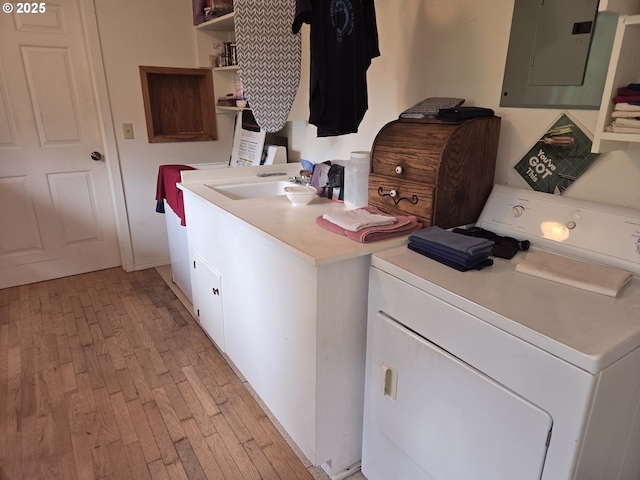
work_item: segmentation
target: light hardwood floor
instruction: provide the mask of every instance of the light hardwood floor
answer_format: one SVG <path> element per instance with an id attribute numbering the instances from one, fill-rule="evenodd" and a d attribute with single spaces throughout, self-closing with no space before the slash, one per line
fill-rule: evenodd
<path id="1" fill-rule="evenodd" d="M 284 440 L 270 420 L 155 269 L 127 273 L 117 268 L 45 282 L 0 290 L 0 480 L 29 479 L 215 479 L 316 479 Z"/>

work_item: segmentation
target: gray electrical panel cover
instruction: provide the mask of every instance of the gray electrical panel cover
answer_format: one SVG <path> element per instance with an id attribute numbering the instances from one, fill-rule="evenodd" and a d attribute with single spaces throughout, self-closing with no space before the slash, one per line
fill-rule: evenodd
<path id="1" fill-rule="evenodd" d="M 514 9 L 500 105 L 508 107 L 532 107 L 551 108 L 555 107 L 596 109 L 600 107 L 618 16 L 606 13 L 597 14 L 599 0 L 516 0 Z"/>

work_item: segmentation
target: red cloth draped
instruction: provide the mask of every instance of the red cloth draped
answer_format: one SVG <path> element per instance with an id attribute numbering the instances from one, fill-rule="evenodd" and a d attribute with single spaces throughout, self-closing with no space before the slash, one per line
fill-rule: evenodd
<path id="1" fill-rule="evenodd" d="M 192 170 L 195 168 L 185 165 L 160 165 L 158 173 L 156 195 L 157 206 L 156 211 L 161 212 L 165 211 L 160 205 L 165 199 L 173 211 L 178 215 L 181 220 L 181 225 L 185 226 L 186 224 L 182 191 L 175 185 L 181 181 L 181 176 L 180 172 L 184 170 Z"/>

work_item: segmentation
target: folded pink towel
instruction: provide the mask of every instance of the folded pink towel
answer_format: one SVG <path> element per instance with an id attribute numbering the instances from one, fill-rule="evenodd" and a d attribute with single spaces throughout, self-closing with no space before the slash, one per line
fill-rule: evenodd
<path id="1" fill-rule="evenodd" d="M 349 231 L 323 218 L 323 216 L 318 216 L 316 222 L 319 226 L 335 233 L 346 236 L 351 239 L 360 243 L 367 243 L 403 235 L 407 235 L 416 230 L 423 228 L 423 226 L 418 220 L 416 216 L 395 216 L 396 222 L 388 225 L 367 227 L 356 232 Z M 372 206 L 365 207 L 369 213 L 380 215 L 387 215 Z"/>

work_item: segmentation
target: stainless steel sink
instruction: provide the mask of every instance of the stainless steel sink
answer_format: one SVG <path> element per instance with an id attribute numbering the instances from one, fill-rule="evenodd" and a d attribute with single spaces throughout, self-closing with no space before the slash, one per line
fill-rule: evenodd
<path id="1" fill-rule="evenodd" d="M 240 183 L 225 185 L 216 185 L 206 184 L 206 186 L 222 194 L 231 199 L 236 200 L 248 199 L 282 195 L 285 194 L 284 188 L 293 184 L 288 181 L 280 180 L 282 181 L 257 182 L 247 183 Z"/>

